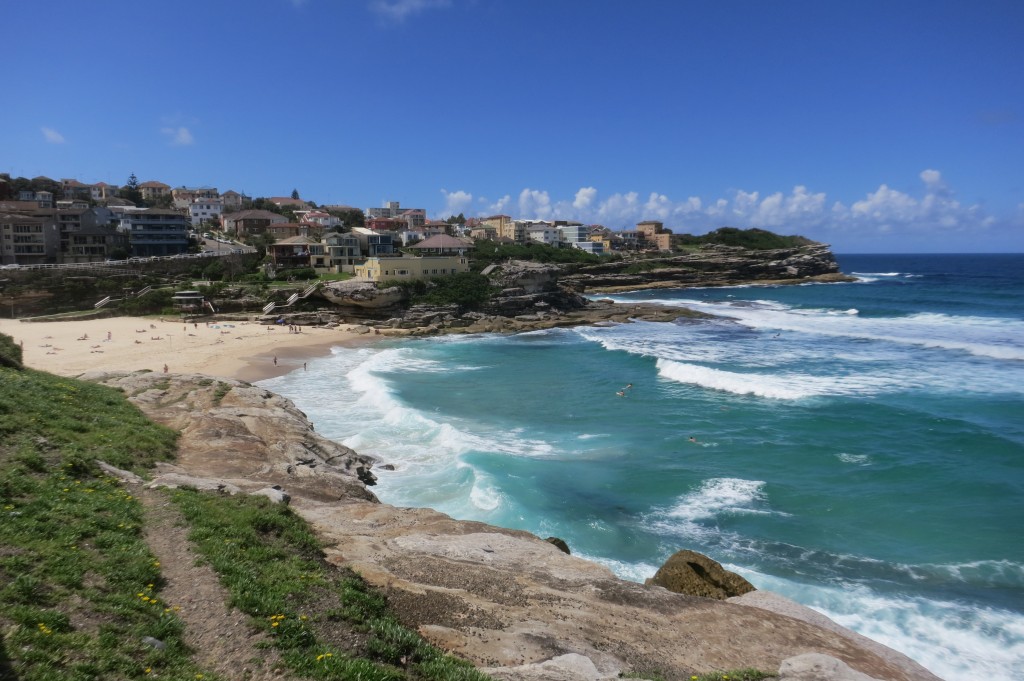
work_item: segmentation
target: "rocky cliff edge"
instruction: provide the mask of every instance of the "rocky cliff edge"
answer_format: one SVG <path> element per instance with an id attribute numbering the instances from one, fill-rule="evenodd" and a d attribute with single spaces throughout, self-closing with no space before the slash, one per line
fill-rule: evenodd
<path id="1" fill-rule="evenodd" d="M 399 617 L 433 643 L 467 659 L 498 679 L 612 679 L 623 673 L 655 673 L 666 680 L 687 679 L 694 673 L 750 667 L 781 672 L 782 679 L 883 679 L 897 681 L 936 681 L 937 677 L 904 656 L 842 628 L 821 615 L 769 593 L 756 591 L 725 601 L 689 596 L 618 579 L 606 567 L 569 555 L 530 533 L 457 520 L 428 509 L 399 508 L 380 503 L 365 485 L 373 482 L 373 459 L 319 436 L 301 411 L 283 397 L 244 382 L 194 375 L 94 372 L 80 377 L 120 389 L 151 418 L 181 432 L 177 462 L 159 467 L 150 486 L 191 486 L 223 492 L 267 493 L 286 501 L 320 533 L 329 562 L 353 568 L 385 593 Z"/>

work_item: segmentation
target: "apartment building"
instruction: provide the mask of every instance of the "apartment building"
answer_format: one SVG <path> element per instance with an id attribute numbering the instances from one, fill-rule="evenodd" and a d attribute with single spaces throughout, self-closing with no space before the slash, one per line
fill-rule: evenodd
<path id="1" fill-rule="evenodd" d="M 0 265 L 31 265 L 51 263 L 55 262 L 59 243 L 59 233 L 55 221 L 48 218 L 7 213 L 0 213 Z"/>

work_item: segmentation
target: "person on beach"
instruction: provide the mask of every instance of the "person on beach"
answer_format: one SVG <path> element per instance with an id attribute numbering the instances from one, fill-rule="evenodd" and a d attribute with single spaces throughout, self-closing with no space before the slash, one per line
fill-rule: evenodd
<path id="1" fill-rule="evenodd" d="M 165 363 L 163 366 L 163 373 L 168 373 L 169 369 L 168 365 Z"/>
<path id="2" fill-rule="evenodd" d="M 276 355 L 273 358 L 273 362 L 275 366 L 277 366 L 278 362 Z"/>

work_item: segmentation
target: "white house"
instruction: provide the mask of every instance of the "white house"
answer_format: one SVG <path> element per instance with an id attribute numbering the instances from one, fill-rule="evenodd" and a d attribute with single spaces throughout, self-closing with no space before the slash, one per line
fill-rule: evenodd
<path id="1" fill-rule="evenodd" d="M 553 246 L 558 246 L 560 235 L 557 229 L 550 223 L 539 221 L 530 221 L 526 229 L 527 240 Z"/>
<path id="2" fill-rule="evenodd" d="M 198 226 L 204 222 L 210 222 L 219 223 L 221 215 L 223 211 L 223 203 L 218 199 L 210 199 L 198 198 L 193 200 L 188 205 L 188 209 L 190 221 L 193 226 Z"/>

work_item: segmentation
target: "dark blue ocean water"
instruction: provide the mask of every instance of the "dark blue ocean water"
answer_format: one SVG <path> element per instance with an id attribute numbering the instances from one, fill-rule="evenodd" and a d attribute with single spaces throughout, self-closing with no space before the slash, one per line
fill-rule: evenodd
<path id="1" fill-rule="evenodd" d="M 613 325 L 505 336 L 445 337 L 343 349 L 310 364 L 310 371 L 261 383 L 291 398 L 312 418 L 319 432 L 396 466 L 396 472 L 380 471 L 379 497 L 392 504 L 433 507 L 453 516 L 562 537 L 575 553 L 604 564 L 626 579 L 644 580 L 674 551 L 687 547 L 711 556 L 756 584 L 820 610 L 842 624 L 904 652 L 946 680 L 1024 677 L 1024 258 L 1020 255 L 838 255 L 842 271 L 859 276 L 858 283 L 647 291 L 615 296 L 616 300 L 688 305 L 717 316 L 711 320 Z"/>

